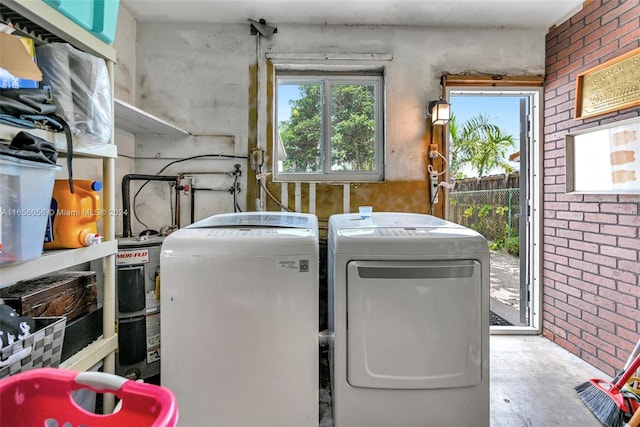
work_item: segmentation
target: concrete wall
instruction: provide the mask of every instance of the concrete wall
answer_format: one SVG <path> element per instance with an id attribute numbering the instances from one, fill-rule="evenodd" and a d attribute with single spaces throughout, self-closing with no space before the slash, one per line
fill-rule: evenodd
<path id="1" fill-rule="evenodd" d="M 524 75 L 542 75 L 544 71 L 544 32 L 531 30 L 485 29 L 459 29 L 371 26 L 279 25 L 271 22 L 279 28 L 270 40 L 261 39 L 261 51 L 277 53 L 384 53 L 393 55 L 386 68 L 386 182 L 378 184 L 354 184 L 348 187 L 351 211 L 361 204 L 372 204 L 376 210 L 428 212 L 429 196 L 426 181 L 426 150 L 430 130 L 426 125 L 426 104 L 439 96 L 439 77 L 444 73 L 490 73 Z M 187 138 L 136 137 L 136 173 L 156 173 L 170 161 L 199 154 L 215 154 L 245 156 L 258 139 L 256 110 L 257 78 L 256 36 L 250 35 L 250 25 L 233 25 L 137 23 L 136 104 L 148 111 L 170 120 L 195 135 Z M 191 170 L 225 171 L 240 162 L 243 172 L 241 208 L 252 210 L 257 188 L 246 159 L 222 159 L 181 162 L 166 169 L 172 173 Z M 166 188 L 144 189 L 140 196 L 140 210 L 151 228 L 159 227 L 165 220 L 170 200 Z M 343 186 L 322 184 L 317 187 L 316 213 L 322 218 L 343 210 Z M 230 193 L 197 194 L 196 219 L 217 213 L 233 211 Z M 229 177 L 198 175 L 195 184 L 223 187 L 232 183 Z M 302 211 L 308 212 L 308 184 L 303 184 L 299 190 L 303 199 Z M 268 183 L 275 197 L 281 197 L 281 185 Z M 295 187 L 290 184 L 288 205 L 294 207 Z M 274 203 L 267 203 L 267 209 L 278 209 Z"/>
<path id="2" fill-rule="evenodd" d="M 544 315 L 543 326 L 545 336 L 612 376 L 623 366 L 640 334 L 639 310 L 640 306 L 640 195 L 585 195 L 565 193 L 565 135 L 574 131 L 639 116 L 640 108 L 629 108 L 587 119 L 575 119 L 576 75 L 640 46 L 640 5 L 638 0 L 615 1 L 593 0 L 580 12 L 547 34 L 546 55 L 544 169 L 543 306 Z"/>

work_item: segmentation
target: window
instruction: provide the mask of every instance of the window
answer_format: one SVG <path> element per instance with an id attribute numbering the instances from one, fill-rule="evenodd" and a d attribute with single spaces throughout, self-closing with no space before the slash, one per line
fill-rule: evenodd
<path id="1" fill-rule="evenodd" d="M 383 179 L 383 126 L 382 73 L 364 75 L 321 73 L 310 74 L 278 73 L 276 80 L 276 97 L 275 178 L 281 181 L 378 181 Z"/>

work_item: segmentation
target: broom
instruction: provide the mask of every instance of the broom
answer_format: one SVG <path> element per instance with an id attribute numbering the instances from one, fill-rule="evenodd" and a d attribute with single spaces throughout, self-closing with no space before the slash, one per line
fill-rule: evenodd
<path id="1" fill-rule="evenodd" d="M 627 382 L 640 366 L 640 355 L 638 349 L 640 346 L 640 340 L 622 372 L 616 377 L 612 383 L 601 379 L 591 379 L 575 387 L 578 395 L 585 404 L 598 420 L 606 427 L 623 427 L 625 414 L 633 412 L 622 391 Z"/>

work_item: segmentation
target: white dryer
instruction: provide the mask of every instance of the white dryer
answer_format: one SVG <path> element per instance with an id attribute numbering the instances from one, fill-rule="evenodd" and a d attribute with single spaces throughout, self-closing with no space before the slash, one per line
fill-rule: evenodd
<path id="1" fill-rule="evenodd" d="M 329 223 L 329 325 L 334 334 L 331 352 L 333 410 L 335 427 L 489 426 L 489 254 L 486 240 L 475 231 L 428 215 L 404 213 L 375 213 L 369 218 L 361 218 L 359 214 L 331 215 Z"/>
<path id="2" fill-rule="evenodd" d="M 318 224 L 315 215 L 274 212 L 250 212 L 246 213 L 216 215 L 172 233 L 163 242 L 161 256 L 161 333 L 162 349 L 161 384 L 175 393 L 180 411 L 180 426 L 261 426 L 318 426 Z"/>

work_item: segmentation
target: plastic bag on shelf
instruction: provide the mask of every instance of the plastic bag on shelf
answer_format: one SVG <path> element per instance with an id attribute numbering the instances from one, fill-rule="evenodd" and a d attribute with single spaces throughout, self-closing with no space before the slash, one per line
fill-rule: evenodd
<path id="1" fill-rule="evenodd" d="M 51 86 L 52 97 L 57 107 L 56 112 L 68 122 L 77 142 L 76 146 L 88 148 L 99 146 L 109 143 L 111 137 L 112 119 L 112 111 L 111 88 L 106 62 L 102 59 L 81 51 L 66 43 L 52 43 L 40 46 L 36 50 L 36 55 L 39 67 L 43 74 L 42 86 Z"/>

